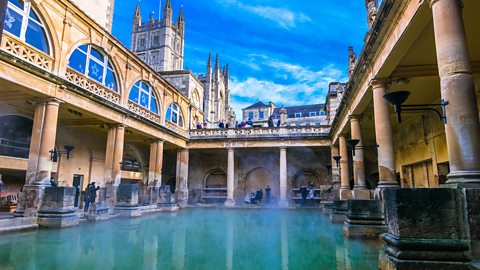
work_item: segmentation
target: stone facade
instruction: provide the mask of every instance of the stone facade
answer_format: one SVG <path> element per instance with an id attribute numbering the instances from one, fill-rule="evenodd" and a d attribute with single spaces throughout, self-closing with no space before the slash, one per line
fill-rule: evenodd
<path id="1" fill-rule="evenodd" d="M 111 32 L 113 23 L 114 3 L 115 0 L 72 0 L 77 6 L 85 12 L 85 14 L 89 16 L 95 20 L 100 26 L 106 29 Z"/>

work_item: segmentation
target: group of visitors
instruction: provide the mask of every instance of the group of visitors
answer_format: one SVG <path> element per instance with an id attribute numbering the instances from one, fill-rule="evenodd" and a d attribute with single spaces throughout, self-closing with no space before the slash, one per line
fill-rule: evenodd
<path id="1" fill-rule="evenodd" d="M 84 212 L 88 212 L 88 211 L 90 204 L 94 204 L 95 203 L 97 194 L 95 193 L 101 188 L 95 186 L 95 182 L 91 182 L 87 187 L 85 191 L 84 202 L 85 202 L 84 211 Z"/>
<path id="2" fill-rule="evenodd" d="M 207 128 L 207 124 L 205 121 L 202 126 L 202 123 L 198 123 L 196 126 L 197 129 L 206 129 Z"/>
<path id="3" fill-rule="evenodd" d="M 257 205 L 262 203 L 263 195 L 263 190 L 261 189 L 256 191 L 253 191 L 245 196 L 244 202 L 248 204 L 257 204 Z M 268 184 L 265 190 L 265 203 L 268 204 L 270 203 L 271 195 L 271 189 Z"/>
<path id="4" fill-rule="evenodd" d="M 304 207 L 306 203 L 306 200 L 313 200 L 315 197 L 315 190 L 313 185 L 314 184 L 310 182 L 308 185 L 308 188 L 306 185 L 302 185 L 299 190 L 300 191 L 302 200 L 301 201 L 301 206 Z"/>
<path id="5" fill-rule="evenodd" d="M 271 116 L 270 116 L 267 122 L 268 123 L 268 127 L 273 128 L 271 127 L 275 127 L 273 119 L 273 115 Z M 280 119 L 279 118 L 276 124 L 277 127 L 280 127 L 281 123 Z"/>
<path id="6" fill-rule="evenodd" d="M 236 124 L 237 128 L 253 128 L 253 122 L 250 118 L 246 121 L 243 121 L 240 123 L 239 124 L 237 120 Z"/>

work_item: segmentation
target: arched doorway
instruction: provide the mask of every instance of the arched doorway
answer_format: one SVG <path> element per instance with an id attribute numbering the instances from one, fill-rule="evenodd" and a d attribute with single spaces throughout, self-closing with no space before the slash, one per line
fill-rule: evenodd
<path id="1" fill-rule="evenodd" d="M 4 116 L 0 116 L 0 155 L 21 158 L 28 158 L 31 137 L 32 133 L 33 121 L 30 119 L 22 116 L 16 115 L 6 115 Z"/>
<path id="2" fill-rule="evenodd" d="M 204 180 L 204 185 L 202 195 L 202 199 L 208 202 L 213 202 L 225 200 L 227 196 L 227 175 L 223 170 L 219 169 L 214 169 L 206 173 Z"/>
<path id="3" fill-rule="evenodd" d="M 279 197 L 279 182 L 271 171 L 265 168 L 261 167 L 260 168 L 256 168 L 252 170 L 247 174 L 245 186 L 245 194 L 256 191 L 262 189 L 265 195 L 265 190 L 268 184 L 271 189 L 271 201 L 278 201 Z"/>
<path id="4" fill-rule="evenodd" d="M 303 185 L 307 186 L 312 185 L 313 185 L 315 189 L 319 189 L 321 186 L 321 182 L 320 178 L 317 173 L 313 170 L 309 169 L 302 169 L 297 172 L 293 177 L 292 186 L 293 189 L 299 188 Z"/>

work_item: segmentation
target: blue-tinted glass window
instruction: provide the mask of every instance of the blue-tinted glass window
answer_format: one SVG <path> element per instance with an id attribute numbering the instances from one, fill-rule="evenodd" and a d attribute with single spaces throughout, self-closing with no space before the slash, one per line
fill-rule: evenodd
<path id="1" fill-rule="evenodd" d="M 112 67 L 107 55 L 101 54 L 100 50 L 94 48 L 90 45 L 81 45 L 74 50 L 69 59 L 68 66 L 76 70 L 102 84 L 113 91 L 117 91 L 117 85 L 115 72 Z"/>
<path id="2" fill-rule="evenodd" d="M 259 119 L 264 119 L 264 112 L 262 111 L 260 112 L 259 113 Z"/>
<path id="3" fill-rule="evenodd" d="M 4 25 L 4 29 L 30 45 L 48 54 L 50 52 L 48 39 L 47 36 L 45 26 L 39 17 L 33 9 L 31 3 L 18 0 L 9 0 Z"/>
<path id="4" fill-rule="evenodd" d="M 139 101 L 139 91 L 138 87 L 132 87 L 132 88 L 129 95 L 129 100 L 134 101 L 132 102 L 138 103 Z"/>
<path id="5" fill-rule="evenodd" d="M 129 96 L 129 100 L 134 102 L 151 111 L 155 113 L 158 113 L 158 109 L 156 101 L 156 97 L 153 88 L 147 83 L 143 81 L 139 81 L 131 88 Z"/>
<path id="6" fill-rule="evenodd" d="M 171 104 L 167 110 L 166 119 L 167 120 L 173 123 L 182 127 L 183 127 L 184 123 L 184 121 L 182 113 L 177 104 Z"/>
<path id="7" fill-rule="evenodd" d="M 150 103 L 150 110 L 155 113 L 158 113 L 157 104 L 156 105 L 156 100 L 152 95 Z"/>
<path id="8" fill-rule="evenodd" d="M 248 117 L 251 121 L 253 118 L 253 112 L 249 112 L 248 115 Z"/>

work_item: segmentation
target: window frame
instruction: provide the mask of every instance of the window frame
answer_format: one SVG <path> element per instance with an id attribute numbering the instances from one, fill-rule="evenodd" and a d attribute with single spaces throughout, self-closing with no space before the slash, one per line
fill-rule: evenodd
<path id="1" fill-rule="evenodd" d="M 11 9 L 22 17 L 20 32 L 18 36 L 15 34 L 7 30 L 6 23 L 3 30 L 14 36 L 27 44 L 44 53 L 51 56 L 53 51 L 51 40 L 48 29 L 46 24 L 40 15 L 35 8 L 30 0 L 23 0 L 24 6 L 22 10 L 17 6 L 9 1 L 7 2 L 7 6 L 6 15 L 10 14 L 9 13 L 9 9 Z M 30 20 L 38 26 L 43 30 L 44 36 L 48 51 L 46 52 L 32 44 L 27 42 L 26 38 L 28 27 Z M 39 19 L 37 20 L 30 16 L 30 13 L 32 13 Z M 5 16 L 5 20 L 7 20 L 7 16 Z"/>
<path id="2" fill-rule="evenodd" d="M 294 118 L 301 118 L 302 117 L 302 113 L 295 113 L 294 116 Z"/>
<path id="3" fill-rule="evenodd" d="M 159 101 L 157 97 L 153 87 L 147 82 L 142 80 L 139 80 L 134 84 L 130 90 L 128 100 L 133 102 L 155 114 L 160 115 L 159 107 Z M 148 106 L 145 106 L 141 104 L 141 97 L 142 93 L 147 95 L 148 97 Z M 138 92 L 137 95 L 138 102 L 135 102 L 137 101 L 131 99 L 132 91 L 136 87 Z M 152 98 L 155 103 L 156 111 L 152 110 L 151 106 Z M 147 92 L 142 86 L 143 84 L 148 90 Z"/>
<path id="4" fill-rule="evenodd" d="M 75 48 L 69 56 L 67 66 L 81 73 L 91 79 L 101 84 L 110 90 L 116 93 L 119 93 L 119 86 L 117 73 L 114 67 L 112 62 L 110 60 L 109 55 L 105 53 L 102 49 L 92 44 L 81 44 Z M 85 64 L 85 70 L 83 73 L 70 65 L 70 60 L 72 55 L 77 51 L 85 55 L 86 59 Z M 103 67 L 102 79 L 103 83 L 89 75 L 90 63 L 93 60 L 97 64 Z M 114 88 L 110 88 L 106 83 L 108 69 L 112 72 L 115 85 L 114 84 Z M 101 61 L 91 54 L 92 47 L 97 51 L 98 51 L 103 58 L 103 61 Z M 84 45 L 88 47 L 86 52 L 79 48 Z"/>
<path id="5" fill-rule="evenodd" d="M 167 121 L 176 125 L 183 128 L 185 127 L 185 118 L 183 117 L 183 113 L 180 107 L 177 103 L 171 103 L 168 107 L 165 116 L 166 121 Z M 176 116 L 177 120 L 176 122 L 172 119 L 174 114 L 178 115 Z M 179 124 L 180 120 L 181 118 L 182 125 Z M 170 113 L 170 119 L 167 117 Z"/>

